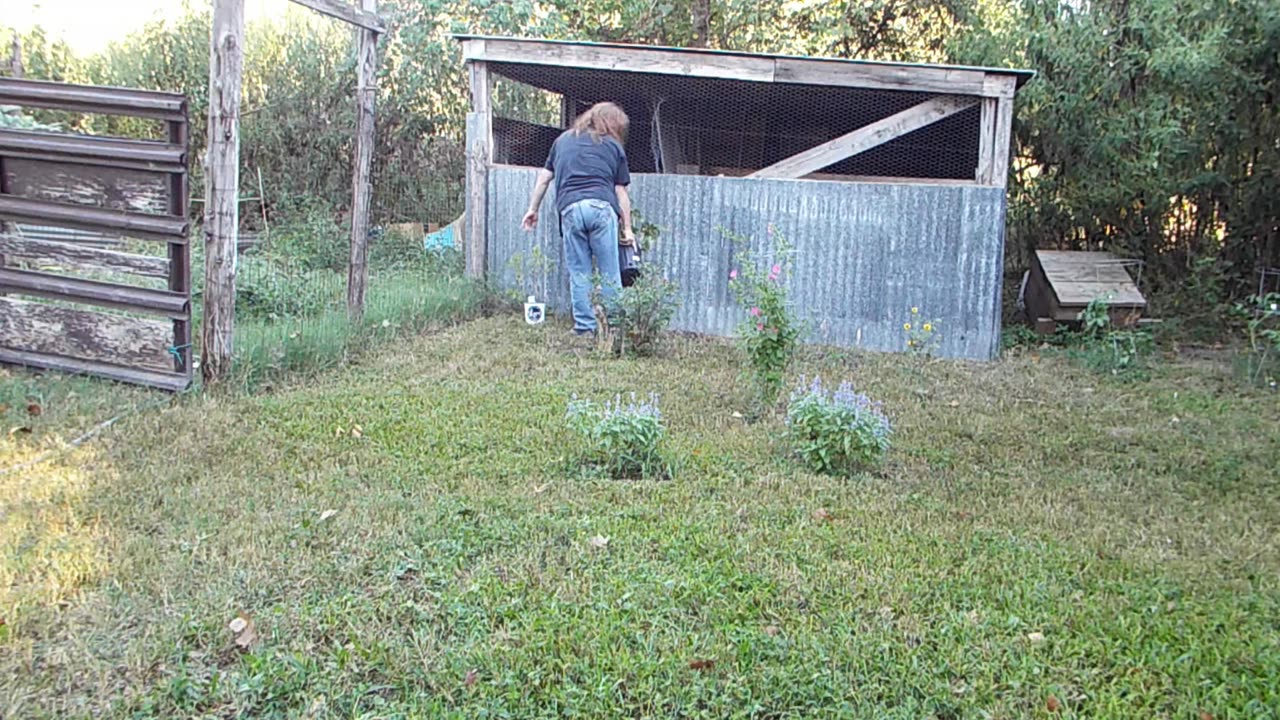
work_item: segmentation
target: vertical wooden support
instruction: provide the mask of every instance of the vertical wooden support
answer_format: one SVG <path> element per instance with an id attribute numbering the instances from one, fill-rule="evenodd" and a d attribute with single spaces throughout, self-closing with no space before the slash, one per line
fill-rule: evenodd
<path id="1" fill-rule="evenodd" d="M 472 111 L 467 115 L 466 242 L 466 276 L 482 280 L 486 274 L 488 187 L 488 169 L 491 161 L 492 133 L 491 98 L 491 79 L 486 64 L 482 61 L 471 61 L 469 65 Z"/>
<path id="2" fill-rule="evenodd" d="M 202 337 L 202 376 L 208 384 L 225 379 L 231 368 L 233 349 L 237 233 L 238 227 L 239 118 L 243 60 L 244 0 L 214 0 L 211 40 L 208 142 L 206 165 L 206 194 L 204 228 L 206 253 Z"/>
<path id="3" fill-rule="evenodd" d="M 1007 75 L 987 74 L 982 82 L 987 93 L 981 101 L 979 157 L 975 177 L 980 184 L 1001 187 L 1007 187 L 1011 149 L 1010 144 L 1012 129 L 1013 97 L 1016 91 L 1016 78 Z"/>
<path id="4" fill-rule="evenodd" d="M 376 56 L 377 32 L 363 28 L 358 30 L 357 130 L 353 168 L 353 196 L 347 302 L 348 317 L 354 322 L 363 318 L 368 271 L 367 263 L 371 194 L 371 161 L 375 142 Z M 372 14 L 376 13 L 376 0 L 361 0 L 361 9 Z"/>
<path id="5" fill-rule="evenodd" d="M 168 247 L 169 271 L 169 290 L 186 295 L 191 291 L 190 247 L 189 243 L 170 243 Z M 189 319 L 173 320 L 174 339 L 173 348 L 175 371 L 186 374 L 191 368 L 192 352 L 191 323 Z M 184 168 L 184 172 L 171 174 L 169 185 L 168 214 L 188 218 L 189 168 Z M 189 125 L 187 121 L 168 121 L 168 141 L 186 149 L 189 141 Z"/>
<path id="6" fill-rule="evenodd" d="M 994 151 L 991 184 L 1000 187 L 1007 187 L 1012 149 L 1011 143 L 1013 108 L 1013 97 L 1000 97 L 996 102 L 995 125 L 993 144 Z"/>
<path id="7" fill-rule="evenodd" d="M 992 173 L 994 165 L 994 157 L 995 123 L 997 104 L 997 98 L 984 97 L 981 101 L 981 106 L 979 129 L 979 149 L 978 162 L 975 173 L 975 181 L 986 186 L 992 184 Z"/>

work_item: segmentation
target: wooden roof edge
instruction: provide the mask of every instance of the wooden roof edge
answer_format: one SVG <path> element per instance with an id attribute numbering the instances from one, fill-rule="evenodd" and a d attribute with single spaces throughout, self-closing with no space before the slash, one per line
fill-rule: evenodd
<path id="1" fill-rule="evenodd" d="M 463 44 L 464 60 L 523 65 L 541 65 L 622 72 L 637 72 L 735 80 L 833 86 L 998 97 L 1010 97 L 1036 74 L 1033 70 L 881 61 L 753 53 L 737 51 L 466 34 L 453 34 L 454 39 Z"/>

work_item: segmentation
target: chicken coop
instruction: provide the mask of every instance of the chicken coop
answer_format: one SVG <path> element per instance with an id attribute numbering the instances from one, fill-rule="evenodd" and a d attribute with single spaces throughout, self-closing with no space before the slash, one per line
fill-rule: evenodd
<path id="1" fill-rule="evenodd" d="M 569 306 L 567 277 L 552 197 L 546 199 L 537 231 L 528 234 L 519 226 L 538 172 L 557 136 L 586 108 L 600 100 L 618 103 L 632 120 L 625 146 L 633 179 L 630 196 L 641 216 L 661 229 L 657 244 L 646 257 L 680 286 L 681 305 L 672 324 L 678 330 L 730 336 L 743 318 L 727 282 L 742 250 L 729 236 L 747 238 L 752 252 L 768 259 L 779 236 L 793 248 L 787 288 L 812 342 L 887 351 L 903 350 L 908 338 L 902 326 L 913 307 L 937 322 L 941 356 L 988 360 L 999 352 L 1006 198 L 1015 93 L 1034 74 L 1024 70 L 892 63 L 658 47 L 457 35 L 470 76 L 472 106 L 467 119 L 466 255 L 468 273 L 510 289 L 542 295 L 554 310 Z"/>

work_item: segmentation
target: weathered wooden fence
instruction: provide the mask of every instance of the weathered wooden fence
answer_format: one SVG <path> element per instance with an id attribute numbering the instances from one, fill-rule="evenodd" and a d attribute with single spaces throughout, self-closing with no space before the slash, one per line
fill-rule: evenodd
<path id="1" fill-rule="evenodd" d="M 0 129 L 0 363 L 87 374 L 177 391 L 191 383 L 191 277 L 188 238 L 188 126 L 186 98 L 175 94 L 0 78 L 0 104 L 142 118 L 162 124 L 168 139 L 161 141 Z"/>

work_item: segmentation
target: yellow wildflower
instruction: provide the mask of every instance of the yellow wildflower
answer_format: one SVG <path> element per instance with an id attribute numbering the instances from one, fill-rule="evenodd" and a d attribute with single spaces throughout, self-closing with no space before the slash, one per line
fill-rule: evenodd
<path id="1" fill-rule="evenodd" d="M 911 312 L 913 315 L 918 314 L 919 311 L 918 308 L 913 306 L 911 309 Z"/>
<path id="2" fill-rule="evenodd" d="M 922 327 L 922 329 L 926 332 L 930 332 L 932 329 L 932 325 L 929 323 L 925 323 Z"/>
<path id="3" fill-rule="evenodd" d="M 909 331 L 911 330 L 911 323 L 907 322 L 909 323 L 904 323 L 904 327 L 903 325 L 904 330 Z"/>

